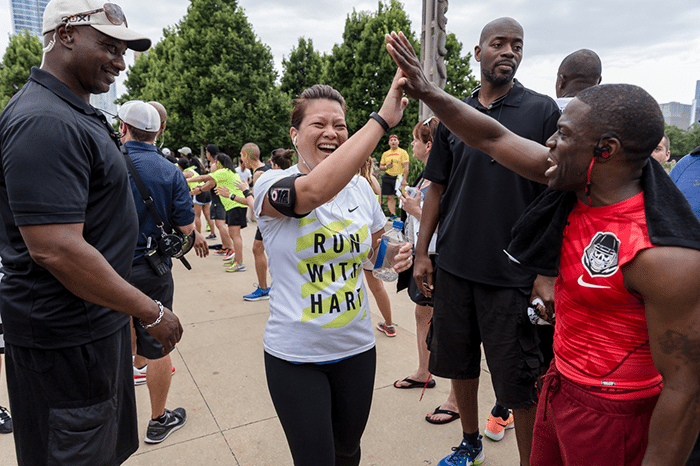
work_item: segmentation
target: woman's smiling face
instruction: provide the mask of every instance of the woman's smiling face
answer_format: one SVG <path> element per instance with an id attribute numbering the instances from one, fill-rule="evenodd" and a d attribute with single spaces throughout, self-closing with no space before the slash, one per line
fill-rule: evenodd
<path id="1" fill-rule="evenodd" d="M 340 104 L 335 101 L 324 99 L 315 99 L 309 101 L 306 107 L 303 119 L 298 129 L 293 127 L 290 132 L 292 139 L 296 139 L 295 145 L 301 157 L 308 165 L 307 169 L 313 169 L 348 139 L 348 131 L 344 113 Z"/>

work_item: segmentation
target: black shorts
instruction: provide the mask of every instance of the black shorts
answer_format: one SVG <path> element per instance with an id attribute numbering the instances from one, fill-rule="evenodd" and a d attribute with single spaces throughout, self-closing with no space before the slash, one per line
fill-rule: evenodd
<path id="1" fill-rule="evenodd" d="M 538 347 L 539 341 L 536 330 L 526 315 L 531 289 L 507 288 L 481 284 L 460 278 L 438 267 L 436 271 L 433 318 L 428 339 L 428 347 L 430 351 L 429 369 L 432 374 L 451 379 L 477 379 L 481 372 L 481 346 L 482 342 L 498 403 L 507 408 L 516 409 L 531 406 L 537 399 L 535 384 L 542 362 L 542 355 Z"/>
<path id="2" fill-rule="evenodd" d="M 257 228 L 255 235 L 255 240 L 263 241 L 261 240 L 263 240 L 261 232 L 259 228 Z"/>
<path id="3" fill-rule="evenodd" d="M 6 345 L 6 368 L 10 408 L 13 416 L 14 438 L 18 465 L 52 464 L 89 466 L 122 464 L 139 446 L 137 418 L 132 366 L 130 326 L 125 325 L 111 335 L 80 346 L 47 350 Z"/>
<path id="4" fill-rule="evenodd" d="M 157 275 L 144 259 L 133 265 L 129 281 L 132 285 L 151 298 L 160 301 L 165 308 L 172 309 L 174 290 L 173 275 L 169 272 L 161 276 Z M 137 343 L 137 354 L 146 358 L 154 360 L 165 356 L 162 352 L 163 346 L 154 338 L 139 324 L 138 319 L 133 319 Z"/>
<path id="5" fill-rule="evenodd" d="M 210 191 L 205 191 L 196 195 L 195 198 L 196 203 L 200 205 L 204 205 L 208 204 L 212 202 L 212 196 Z"/>
<path id="6" fill-rule="evenodd" d="M 210 218 L 213 220 L 226 220 L 226 211 L 218 196 L 216 196 L 212 201 L 210 212 Z"/>
<path id="7" fill-rule="evenodd" d="M 3 354 L 4 352 L 4 335 L 2 323 L 0 321 L 0 354 Z"/>
<path id="8" fill-rule="evenodd" d="M 247 219 L 246 217 L 247 207 L 234 207 L 226 212 L 226 221 L 227 225 L 232 226 L 239 226 L 244 229 L 247 225 Z"/>
<path id="9" fill-rule="evenodd" d="M 397 177 L 387 175 L 383 175 L 381 178 L 382 183 L 381 184 L 381 195 L 395 195 L 396 193 L 395 187 L 396 183 Z"/>

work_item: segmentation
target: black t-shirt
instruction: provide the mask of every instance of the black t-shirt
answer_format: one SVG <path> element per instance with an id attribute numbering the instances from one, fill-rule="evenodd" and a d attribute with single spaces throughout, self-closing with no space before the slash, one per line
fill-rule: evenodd
<path id="1" fill-rule="evenodd" d="M 17 346 L 49 349 L 80 345 L 112 334 L 128 322 L 127 315 L 85 301 L 71 294 L 49 271 L 33 262 L 17 226 L 82 223 L 84 239 L 99 251 L 120 276 L 127 278 L 130 272 L 138 231 L 136 212 L 125 161 L 101 113 L 83 101 L 65 85 L 49 73 L 33 67 L 29 80 L 18 94 L 12 98 L 0 116 L 0 157 L 2 165 L 0 176 L 0 240 L 3 271 L 5 275 L 0 285 L 0 308 L 6 341 Z"/>
<path id="2" fill-rule="evenodd" d="M 510 287 L 530 287 L 535 277 L 509 263 L 504 251 L 511 240 L 511 229 L 524 210 L 546 186 L 525 179 L 499 164 L 486 154 L 468 146 L 451 133 L 444 125 L 440 124 L 436 133 L 425 171 L 425 178 L 447 187 L 441 199 L 437 246 L 439 267 L 459 277 L 483 284 Z M 478 90 L 464 100 L 467 104 L 496 119 L 516 134 L 542 144 L 555 132 L 560 112 L 554 100 L 525 88 L 516 80 L 510 92 L 487 108 L 478 102 Z"/>

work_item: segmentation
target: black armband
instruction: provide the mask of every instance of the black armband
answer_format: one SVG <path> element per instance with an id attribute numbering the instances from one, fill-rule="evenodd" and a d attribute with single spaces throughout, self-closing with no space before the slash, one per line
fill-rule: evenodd
<path id="1" fill-rule="evenodd" d="M 242 191 L 243 195 L 243 197 L 247 197 L 246 198 L 253 195 L 250 191 L 250 189 L 245 189 L 247 190 Z"/>
<path id="2" fill-rule="evenodd" d="M 281 179 L 274 183 L 267 192 L 267 197 L 271 206 L 286 217 L 301 218 L 305 217 L 309 213 L 301 214 L 297 214 L 294 212 L 294 208 L 296 201 L 296 193 L 294 184 L 296 179 L 300 176 L 305 176 L 301 172 Z"/>

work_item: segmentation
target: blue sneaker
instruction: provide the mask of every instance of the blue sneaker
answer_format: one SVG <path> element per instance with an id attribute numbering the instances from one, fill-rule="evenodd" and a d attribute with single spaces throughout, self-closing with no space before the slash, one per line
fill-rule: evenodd
<path id="1" fill-rule="evenodd" d="M 463 440 L 458 447 L 452 447 L 453 453 L 442 459 L 438 464 L 438 466 L 464 466 L 479 465 L 483 463 L 485 459 L 483 451 L 482 440 L 481 442 L 482 436 L 479 435 L 476 446 L 472 446 L 472 445 Z"/>
<path id="2" fill-rule="evenodd" d="M 256 285 L 256 290 L 249 294 L 244 296 L 244 300 L 249 301 L 256 301 L 269 299 L 270 287 L 263 289 Z"/>

